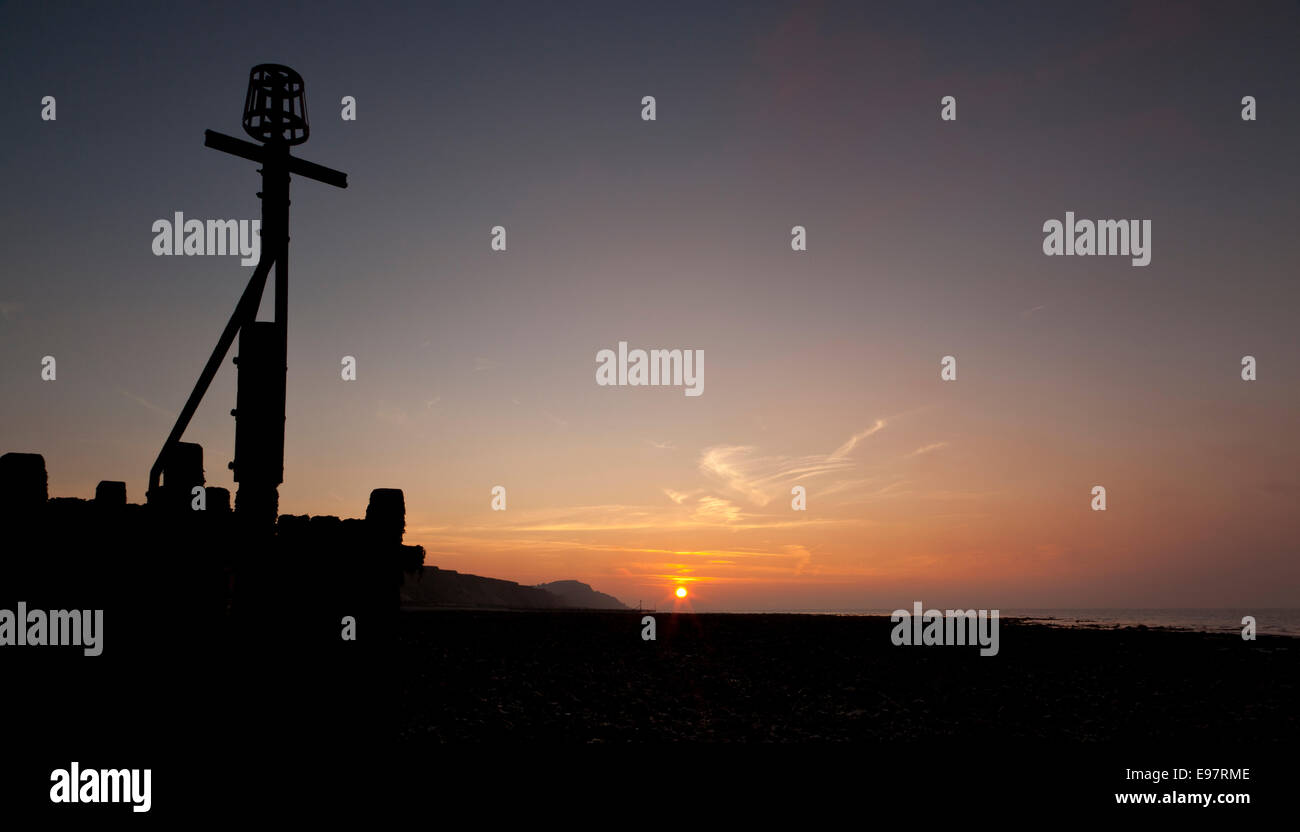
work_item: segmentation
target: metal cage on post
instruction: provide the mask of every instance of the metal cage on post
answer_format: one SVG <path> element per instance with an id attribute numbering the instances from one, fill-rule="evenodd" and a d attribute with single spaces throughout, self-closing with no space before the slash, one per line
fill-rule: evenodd
<path id="1" fill-rule="evenodd" d="M 286 66 L 275 64 L 261 64 L 251 68 L 242 121 L 245 132 L 253 138 L 266 143 L 280 142 L 292 146 L 306 142 L 310 132 L 307 117 L 304 80 L 297 72 Z"/>

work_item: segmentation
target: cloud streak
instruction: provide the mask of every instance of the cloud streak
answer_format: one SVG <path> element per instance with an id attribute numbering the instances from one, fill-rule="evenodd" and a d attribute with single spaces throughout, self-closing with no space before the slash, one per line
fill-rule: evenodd
<path id="1" fill-rule="evenodd" d="M 916 457 L 947 447 L 948 443 L 940 441 L 923 446 L 916 449 L 907 455 L 908 458 Z"/>
<path id="2" fill-rule="evenodd" d="M 817 454 L 800 456 L 756 456 L 753 446 L 729 445 L 709 447 L 703 451 L 698 467 L 700 471 L 732 492 L 761 507 L 788 493 L 791 485 L 798 481 L 849 469 L 856 464 L 847 457 L 862 441 L 884 429 L 887 423 L 884 419 L 877 419 L 874 424 L 854 434 L 833 452 L 826 455 Z"/>
<path id="3" fill-rule="evenodd" d="M 886 427 L 886 422 L 882 419 L 877 419 L 874 425 L 854 435 L 837 449 L 831 456 L 832 460 L 842 458 L 852 452 L 862 440 L 873 435 Z"/>

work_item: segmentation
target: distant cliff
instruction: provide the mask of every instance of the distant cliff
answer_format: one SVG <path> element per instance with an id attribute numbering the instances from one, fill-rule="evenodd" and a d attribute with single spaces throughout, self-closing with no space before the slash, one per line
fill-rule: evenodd
<path id="1" fill-rule="evenodd" d="M 624 605 L 611 596 L 594 591 L 590 586 L 576 581 L 559 581 L 537 586 L 527 586 L 505 580 L 484 577 L 426 566 L 419 577 L 408 574 L 401 588 L 401 603 L 405 605 L 513 609 L 556 609 L 571 608 L 626 609 Z"/>
<path id="2" fill-rule="evenodd" d="M 560 598 L 564 606 L 579 608 L 606 609 L 628 609 L 628 607 L 611 595 L 593 590 L 589 585 L 573 580 L 563 580 L 538 585 L 538 588 L 548 592 Z"/>

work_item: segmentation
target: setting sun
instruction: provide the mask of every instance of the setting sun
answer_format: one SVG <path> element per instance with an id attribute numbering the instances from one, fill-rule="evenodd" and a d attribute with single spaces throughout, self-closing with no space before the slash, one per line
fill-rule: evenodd
<path id="1" fill-rule="evenodd" d="M 687 590 L 683 587 L 678 587 L 675 592 L 676 596 L 679 598 L 685 598 L 687 594 Z"/>

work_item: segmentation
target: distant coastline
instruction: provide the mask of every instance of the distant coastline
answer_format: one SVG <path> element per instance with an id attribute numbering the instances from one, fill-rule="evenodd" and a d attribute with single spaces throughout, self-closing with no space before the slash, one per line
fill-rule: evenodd
<path id="1" fill-rule="evenodd" d="M 425 565 L 420 581 L 408 581 L 402 591 L 402 606 L 408 608 L 527 610 L 560 609 L 589 609 L 626 610 L 632 607 L 579 581 L 558 581 L 532 586 Z M 1019 620 L 1053 627 L 1077 629 L 1144 629 L 1212 633 L 1241 633 L 1243 616 L 1254 616 L 1257 634 L 1300 638 L 1300 608 L 1009 608 L 1000 610 L 1002 620 Z M 890 616 L 894 608 L 818 609 L 781 608 L 723 610 L 682 606 L 658 610 L 662 612 L 740 615 Z"/>
<path id="2" fill-rule="evenodd" d="M 1250 615 L 1256 617 L 1258 634 L 1300 637 L 1300 608 L 1193 608 L 1165 609 L 1011 608 L 1000 611 L 1002 618 L 1028 621 L 1054 627 L 1098 629 L 1155 629 L 1211 633 L 1240 633 L 1242 616 Z M 850 610 L 780 609 L 752 609 L 710 612 L 745 614 L 784 614 L 850 616 L 889 616 L 893 610 L 880 608 Z"/>

